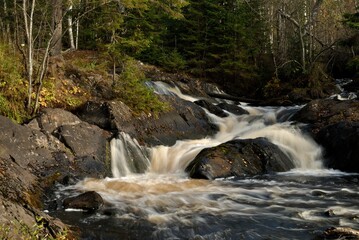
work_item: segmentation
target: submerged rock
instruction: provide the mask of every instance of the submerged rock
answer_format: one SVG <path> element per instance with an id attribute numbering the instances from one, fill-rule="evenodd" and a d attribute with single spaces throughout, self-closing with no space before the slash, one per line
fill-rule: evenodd
<path id="1" fill-rule="evenodd" d="M 94 211 L 99 209 L 104 203 L 103 198 L 97 192 L 93 191 L 89 191 L 81 194 L 77 196 L 64 199 L 63 203 L 63 207 L 66 209 L 72 208 L 73 209 L 80 209 L 88 211 Z"/>
<path id="2" fill-rule="evenodd" d="M 211 113 L 216 115 L 220 117 L 226 117 L 229 115 L 226 113 L 219 107 L 206 100 L 199 100 L 194 102 L 196 103 L 196 104 L 206 109 Z"/>
<path id="3" fill-rule="evenodd" d="M 249 114 L 249 112 L 238 106 L 234 104 L 223 103 L 219 103 L 221 104 L 216 105 L 222 109 L 232 113 L 236 115 Z"/>
<path id="4" fill-rule="evenodd" d="M 255 175 L 271 172 L 276 172 L 287 171 L 294 167 L 294 165 L 287 155 L 286 155 L 275 145 L 271 143 L 265 138 L 255 138 L 257 139 L 234 140 L 227 142 L 215 147 L 202 150 L 197 156 L 189 165 L 186 170 L 192 178 L 200 178 L 211 179 L 234 176 Z"/>

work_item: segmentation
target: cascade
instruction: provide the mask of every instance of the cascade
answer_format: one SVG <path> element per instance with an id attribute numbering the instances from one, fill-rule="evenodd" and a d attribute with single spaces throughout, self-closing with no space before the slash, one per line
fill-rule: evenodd
<path id="1" fill-rule="evenodd" d="M 316 239 L 317 232 L 332 226 L 359 228 L 358 218 L 359 214 L 358 200 L 359 198 L 358 175 L 322 168 L 321 161 L 321 148 L 309 137 L 302 133 L 298 127 L 289 121 L 291 117 L 302 106 L 286 107 L 254 107 L 243 104 L 240 106 L 250 113 L 237 116 L 231 113 L 228 117 L 222 118 L 205 111 L 212 122 L 218 126 L 219 131 L 213 136 L 202 139 L 177 141 L 173 146 L 158 146 L 151 148 L 143 147 L 126 133 L 120 133 L 117 139 L 111 140 L 111 151 L 113 178 L 98 179 L 87 178 L 73 186 L 64 187 L 61 191 L 70 196 L 86 191 L 96 191 L 101 195 L 106 204 L 94 214 L 84 214 L 69 210 L 65 214 L 60 209 L 60 217 L 67 216 L 68 223 L 74 223 L 83 227 L 84 239 L 241 239 L 282 239 Z M 233 139 L 244 139 L 265 137 L 291 158 L 296 168 L 288 172 L 248 177 L 207 180 L 189 178 L 183 170 L 202 149 L 215 146 Z M 180 96 L 190 101 L 197 99 L 182 94 L 178 88 L 161 83 L 155 83 L 152 87 L 157 93 Z"/>
<path id="2" fill-rule="evenodd" d="M 139 145 L 139 144 L 135 139 L 131 138 L 128 134 L 121 132 L 118 138 L 112 139 L 110 143 L 111 149 L 111 165 L 113 176 L 116 178 L 134 173 L 144 173 L 150 164 L 150 161 L 148 157 L 148 149 Z"/>
<path id="3" fill-rule="evenodd" d="M 224 118 L 219 117 L 206 111 L 211 121 L 219 127 L 219 132 L 213 136 L 202 139 L 177 141 L 175 145 L 171 146 L 157 146 L 151 149 L 145 149 L 139 145 L 136 140 L 130 138 L 127 134 L 121 133 L 120 139 L 115 139 L 111 141 L 112 161 L 112 169 L 114 177 L 126 176 L 130 174 L 143 172 L 159 174 L 183 174 L 186 167 L 202 149 L 216 146 L 222 143 L 235 139 L 251 139 L 261 137 L 265 137 L 271 142 L 275 144 L 285 153 L 290 157 L 297 168 L 308 169 L 318 169 L 322 168 L 321 155 L 321 148 L 312 139 L 305 135 L 295 126 L 291 124 L 288 120 L 293 113 L 302 107 L 298 106 L 285 108 L 265 107 L 259 107 L 241 106 L 249 112 L 249 114 L 238 116 L 229 113 L 229 116 Z M 195 101 L 198 99 L 182 94 L 178 88 L 170 87 L 166 84 L 157 81 L 154 86 L 157 92 L 161 92 L 167 94 L 174 94 L 186 100 Z M 150 155 L 150 161 L 147 156 Z"/>

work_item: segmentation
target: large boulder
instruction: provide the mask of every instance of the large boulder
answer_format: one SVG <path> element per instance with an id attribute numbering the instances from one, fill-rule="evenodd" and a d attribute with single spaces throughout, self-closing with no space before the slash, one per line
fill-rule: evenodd
<path id="1" fill-rule="evenodd" d="M 336 123 L 328 126 L 321 129 L 317 135 L 316 139 L 319 144 L 323 146 L 325 150 L 324 152 L 325 164 L 327 167 L 337 169 L 348 172 L 359 172 L 359 122 L 354 122 L 344 121 L 342 122 Z"/>
<path id="2" fill-rule="evenodd" d="M 88 191 L 77 196 L 71 197 L 64 199 L 63 203 L 63 207 L 66 209 L 70 208 L 75 209 L 80 209 L 88 211 L 94 211 L 99 209 L 104 203 L 104 201 L 102 197 L 97 192 L 93 191 Z"/>
<path id="3" fill-rule="evenodd" d="M 292 119 L 303 123 L 307 123 L 307 128 L 313 137 L 324 149 L 325 165 L 331 168 L 339 169 L 344 171 L 355 172 L 359 172 L 358 153 L 359 134 L 358 133 L 359 111 L 359 100 L 354 100 L 342 101 L 331 99 L 326 99 L 322 100 L 315 100 L 309 103 L 294 115 Z"/>
<path id="4" fill-rule="evenodd" d="M 300 110 L 293 116 L 292 120 L 304 123 L 310 124 L 310 129 L 313 135 L 314 135 L 320 131 L 320 129 L 329 125 L 337 123 L 341 121 L 359 121 L 359 101 L 355 100 L 345 101 L 341 101 L 333 99 L 323 99 L 319 100 L 314 100 L 310 102 Z"/>
<path id="5" fill-rule="evenodd" d="M 47 136 L 39 130 L 29 128 L 15 123 L 6 117 L 0 116 L 0 157 L 6 159 L 10 159 L 16 164 L 17 164 L 23 168 L 29 168 L 32 172 L 37 173 L 54 166 L 57 164 L 52 157 L 52 151 L 48 149 L 49 142 Z"/>
<path id="6" fill-rule="evenodd" d="M 110 159 L 108 151 L 109 146 L 108 141 L 110 135 L 108 132 L 101 129 L 95 125 L 91 125 L 82 121 L 81 123 L 73 125 L 62 125 L 54 131 L 54 135 L 70 149 L 75 158 L 74 163 L 83 174 L 88 177 L 105 177 L 111 175 L 110 168 Z"/>
<path id="7" fill-rule="evenodd" d="M 115 134 L 122 132 L 126 132 L 132 137 L 137 139 L 140 144 L 152 146 L 159 145 L 173 145 L 177 140 L 186 139 L 195 139 L 202 138 L 209 135 L 213 135 L 217 131 L 217 127 L 210 122 L 205 112 L 202 108 L 191 102 L 183 100 L 175 96 L 162 95 L 161 100 L 168 102 L 171 107 L 169 111 L 160 113 L 158 116 L 148 115 L 135 116 L 126 105 L 119 101 L 95 102 L 89 102 L 77 110 L 76 114 L 84 121 L 94 124 Z"/>
<path id="8" fill-rule="evenodd" d="M 257 139 L 234 140 L 227 142 L 215 147 L 202 150 L 189 165 L 186 170 L 192 178 L 198 178 L 213 179 L 233 176 L 256 175 L 271 172 L 276 172 L 287 171 L 294 167 L 293 162 L 275 145 L 271 143 L 265 138 L 255 138 Z"/>

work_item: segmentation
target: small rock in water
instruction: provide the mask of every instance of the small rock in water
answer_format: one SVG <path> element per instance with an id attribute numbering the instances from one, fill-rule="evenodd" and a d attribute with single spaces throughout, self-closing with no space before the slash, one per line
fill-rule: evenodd
<path id="1" fill-rule="evenodd" d="M 75 209 L 80 209 L 90 211 L 94 211 L 100 208 L 104 203 L 103 199 L 97 192 L 93 191 L 89 191 L 84 193 L 77 196 L 64 199 L 63 203 L 63 207 L 66 209 L 72 208 Z"/>
<path id="2" fill-rule="evenodd" d="M 335 216 L 335 214 L 333 210 L 331 209 L 330 209 L 324 212 L 324 214 L 325 216 L 330 217 Z"/>
<path id="3" fill-rule="evenodd" d="M 347 227 L 331 227 L 324 231 L 323 234 L 320 235 L 315 238 L 316 240 L 323 239 L 339 239 L 344 240 L 355 239 L 359 239 L 359 230 L 357 230 Z"/>

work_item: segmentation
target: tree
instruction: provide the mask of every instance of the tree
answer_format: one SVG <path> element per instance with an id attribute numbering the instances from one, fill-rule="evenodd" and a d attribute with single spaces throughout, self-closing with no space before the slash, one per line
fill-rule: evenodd
<path id="1" fill-rule="evenodd" d="M 62 28 L 63 12 L 62 10 L 63 4 L 62 0 L 52 0 L 52 5 L 53 9 L 52 14 L 52 26 L 51 24 L 52 30 L 52 36 L 51 51 L 51 55 L 54 56 L 61 55 L 62 47 L 62 35 L 63 33 Z"/>

